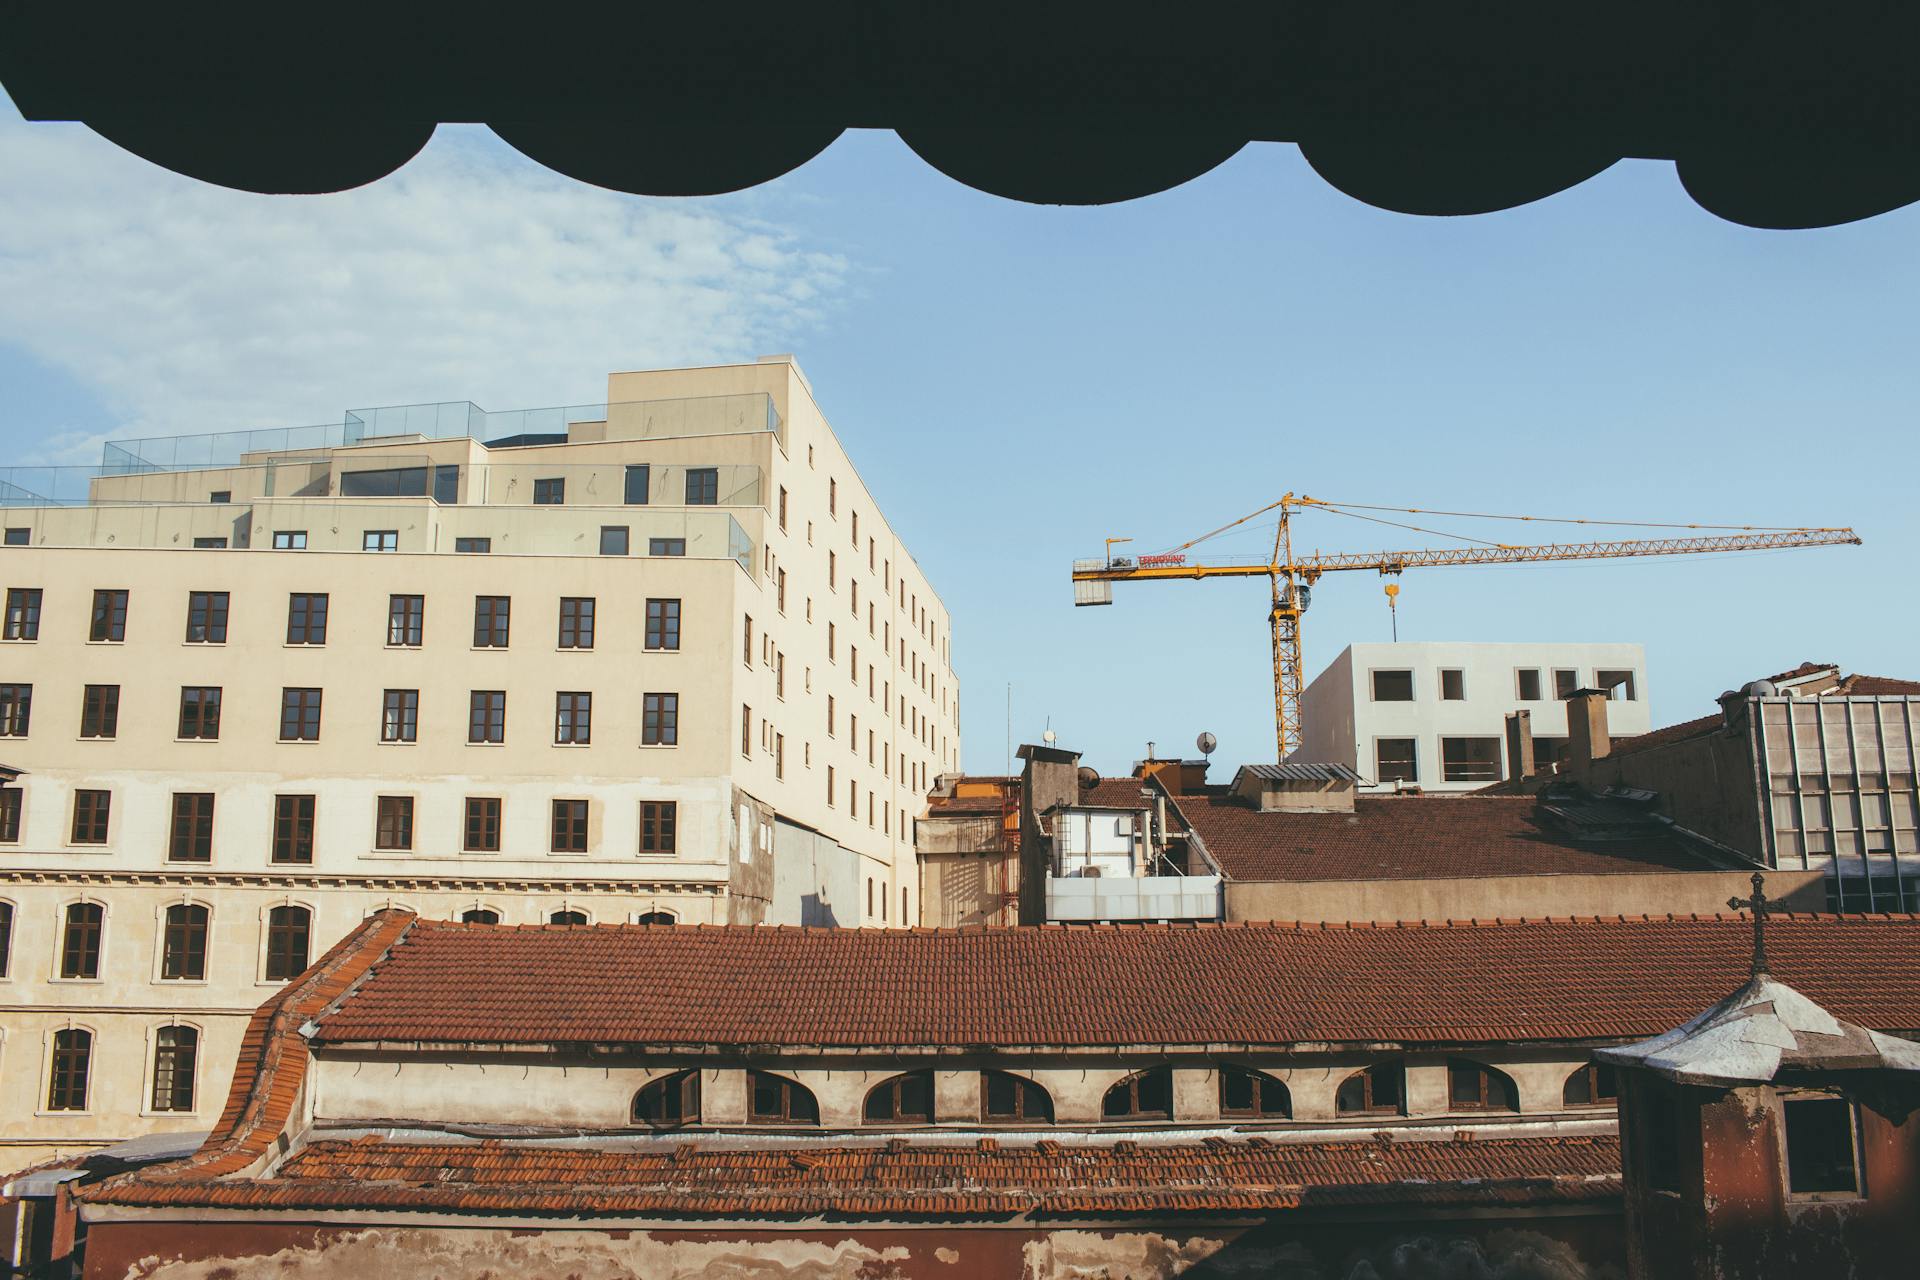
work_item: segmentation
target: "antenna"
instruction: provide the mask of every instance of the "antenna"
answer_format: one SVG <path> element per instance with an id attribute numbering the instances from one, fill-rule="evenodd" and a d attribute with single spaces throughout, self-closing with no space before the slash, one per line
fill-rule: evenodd
<path id="1" fill-rule="evenodd" d="M 1217 747 L 1217 739 L 1213 733 L 1204 731 L 1197 736 L 1195 742 L 1196 748 L 1210 761 L 1210 756 Z"/>

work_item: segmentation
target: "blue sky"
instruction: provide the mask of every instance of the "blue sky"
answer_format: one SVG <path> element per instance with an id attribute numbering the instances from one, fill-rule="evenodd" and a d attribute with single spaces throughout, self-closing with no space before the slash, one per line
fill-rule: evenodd
<path id="1" fill-rule="evenodd" d="M 1913 590 L 1915 406 L 1920 403 L 1920 211 L 1817 232 L 1758 232 L 1721 222 L 1691 204 L 1667 165 L 1629 162 L 1534 206 L 1472 219 L 1419 219 L 1377 211 L 1326 187 L 1291 148 L 1258 145 L 1181 189 L 1118 207 L 1026 207 L 976 193 L 926 167 L 889 133 L 851 133 L 802 170 L 754 191 L 705 201 L 644 201 L 566 183 L 473 129 L 447 129 L 400 174 L 346 196 L 281 200 L 220 191 L 156 170 L 71 126 L 27 126 L 0 100 L 0 440 L 10 461 L 91 461 L 103 436 L 335 421 L 347 406 L 468 398 L 498 409 L 599 399 L 607 369 L 796 353 L 861 471 L 953 610 L 969 769 L 1004 765 L 1009 684 L 1016 743 L 1051 727 L 1106 772 L 1210 729 L 1223 762 L 1266 759 L 1272 744 L 1263 582 L 1120 586 L 1112 609 L 1073 610 L 1066 570 L 1113 534 L 1146 551 L 1186 540 L 1292 490 L 1357 502 L 1621 519 L 1857 526 L 1864 547 L 1642 562 L 1431 570 L 1402 578 L 1403 639 L 1642 641 L 1656 724 L 1706 713 L 1724 687 L 1814 658 L 1877 674 L 1920 675 Z M 1305 623 L 1310 673 L 1353 640 L 1387 638 L 1388 615 L 1375 577 L 1325 582 Z M 1421 545 L 1419 536 L 1323 517 L 1298 526 L 1305 544 L 1331 550 Z"/>

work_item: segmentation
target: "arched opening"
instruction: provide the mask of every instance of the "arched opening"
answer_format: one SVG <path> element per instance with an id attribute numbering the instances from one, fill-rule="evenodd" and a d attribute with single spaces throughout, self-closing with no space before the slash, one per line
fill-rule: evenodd
<path id="1" fill-rule="evenodd" d="M 1147 1120 L 1170 1120 L 1172 1116 L 1172 1077 L 1170 1067 L 1159 1067 L 1137 1073 L 1122 1080 L 1109 1089 L 1103 1099 L 1102 1112 L 1106 1119 Z"/>
<path id="2" fill-rule="evenodd" d="M 1563 1105 L 1575 1107 L 1602 1106 L 1616 1105 L 1619 1097 L 1612 1065 L 1588 1061 L 1568 1076 L 1563 1087 Z"/>
<path id="3" fill-rule="evenodd" d="M 1220 1112 L 1223 1117 L 1290 1118 L 1290 1094 L 1285 1084 L 1272 1076 L 1249 1068 L 1223 1065 L 1218 1071 Z"/>
<path id="4" fill-rule="evenodd" d="M 929 1069 L 901 1074 L 883 1081 L 868 1092 L 863 1108 L 864 1123 L 881 1124 L 914 1121 L 929 1123 L 933 1121 L 933 1074 Z"/>
<path id="5" fill-rule="evenodd" d="M 1448 1062 L 1450 1109 L 1454 1111 L 1479 1111 L 1518 1112 L 1518 1090 L 1512 1078 L 1497 1069 L 1469 1059 L 1451 1058 Z"/>
<path id="6" fill-rule="evenodd" d="M 818 1103 L 811 1091 L 796 1081 L 764 1071 L 749 1070 L 748 1077 L 749 1118 L 753 1123 L 791 1125 L 817 1125 L 819 1121 Z"/>
<path id="7" fill-rule="evenodd" d="M 466 923 L 493 925 L 499 924 L 501 918 L 498 912 L 490 909 L 475 907 L 463 911 L 460 917 L 461 922 Z"/>
<path id="8" fill-rule="evenodd" d="M 671 1074 L 652 1081 L 638 1091 L 632 1104 L 631 1117 L 634 1123 L 662 1127 L 672 1127 L 700 1123 L 700 1071 L 690 1069 Z"/>
<path id="9" fill-rule="evenodd" d="M 585 912 L 569 909 L 552 911 L 549 918 L 549 923 L 554 925 L 571 926 L 582 926 L 588 924 L 588 918 Z"/>
<path id="10" fill-rule="evenodd" d="M 1336 1110 L 1339 1115 L 1404 1114 L 1405 1080 L 1404 1063 L 1397 1058 L 1365 1068 L 1343 1081 L 1336 1094 Z"/>
<path id="11" fill-rule="evenodd" d="M 673 913 L 662 910 L 651 910 L 640 914 L 635 917 L 635 923 L 646 925 L 677 925 L 677 918 Z"/>
<path id="12" fill-rule="evenodd" d="M 1007 1072 L 989 1070 L 982 1073 L 983 1102 L 982 1117 L 984 1122 L 994 1124 L 1051 1124 L 1054 1119 L 1053 1104 L 1047 1091 L 1032 1080 Z"/>
<path id="13" fill-rule="evenodd" d="M 308 963 L 311 920 L 311 913 L 306 907 L 288 905 L 271 908 L 267 918 L 265 976 L 268 981 L 287 981 L 304 971 Z"/>

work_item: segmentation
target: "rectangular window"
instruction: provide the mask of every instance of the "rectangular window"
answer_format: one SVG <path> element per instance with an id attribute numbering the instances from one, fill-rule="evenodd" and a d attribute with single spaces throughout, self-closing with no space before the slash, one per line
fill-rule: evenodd
<path id="1" fill-rule="evenodd" d="M 196 549 L 224 549 L 228 547 L 228 538 L 223 536 L 195 536 L 191 545 Z"/>
<path id="2" fill-rule="evenodd" d="M 192 1027 L 168 1026 L 157 1029 L 155 1036 L 154 1078 L 151 1098 L 152 1110 L 159 1112 L 190 1112 L 194 1110 L 194 1086 L 199 1033 Z"/>
<path id="3" fill-rule="evenodd" d="M 47 1110 L 83 1112 L 87 1109 L 88 1086 L 92 1043 L 92 1033 L 83 1029 L 71 1028 L 54 1032 Z"/>
<path id="4" fill-rule="evenodd" d="M 560 602 L 558 647 L 564 649 L 592 649 L 594 645 L 596 599 L 589 597 L 562 598 Z"/>
<path id="5" fill-rule="evenodd" d="M 625 526 L 602 526 L 600 530 L 600 555 L 605 556 L 627 556 L 629 552 L 629 528 Z"/>
<path id="6" fill-rule="evenodd" d="M 468 797 L 465 803 L 463 850 L 469 852 L 499 852 L 501 845 L 501 823 L 502 801 L 496 797 Z"/>
<path id="7" fill-rule="evenodd" d="M 686 553 L 686 540 L 682 538 L 652 538 L 649 542 L 649 555 L 659 557 L 684 557 Z"/>
<path id="8" fill-rule="evenodd" d="M 678 693 L 648 693 L 644 695 L 642 745 L 677 745 Z"/>
<path id="9" fill-rule="evenodd" d="M 397 552 L 398 534 L 397 530 L 363 530 L 363 551 L 380 552 Z"/>
<path id="10" fill-rule="evenodd" d="M 312 864 L 314 851 L 316 796 L 311 795 L 277 795 L 275 799 L 274 822 L 271 856 L 273 864 Z"/>
<path id="11" fill-rule="evenodd" d="M 745 757 L 750 757 L 752 752 L 752 737 L 753 717 L 750 705 L 743 704 L 742 709 L 740 745 L 741 754 Z"/>
<path id="12" fill-rule="evenodd" d="M 185 643 L 221 644 L 226 642 L 230 595 L 226 592 L 190 591 L 185 636 Z"/>
<path id="13" fill-rule="evenodd" d="M 830 590 L 837 590 L 837 558 L 834 552 L 829 551 L 828 558 L 828 581 Z"/>
<path id="14" fill-rule="evenodd" d="M 1375 781 L 1380 783 L 1401 782 L 1413 783 L 1418 781 L 1416 740 L 1411 738 L 1383 738 L 1376 741 L 1376 770 Z"/>
<path id="15" fill-rule="evenodd" d="M 265 977 L 270 981 L 287 981 L 307 968 L 311 926 L 311 913 L 304 907 L 288 905 L 270 908 L 267 927 Z"/>
<path id="16" fill-rule="evenodd" d="M 395 594 L 389 596 L 389 611 L 387 645 L 397 647 L 420 647 L 423 642 L 424 618 L 424 596 L 409 594 Z"/>
<path id="17" fill-rule="evenodd" d="M 1857 1195 L 1860 1189 L 1855 1137 L 1856 1124 L 1853 1103 L 1842 1097 L 1810 1097 L 1782 1099 L 1789 1189 L 1793 1195 Z"/>
<path id="18" fill-rule="evenodd" d="M 460 471 L 459 465 L 438 465 L 433 470 L 433 498 L 436 503 L 443 505 L 457 505 L 459 495 Z"/>
<path id="19" fill-rule="evenodd" d="M 98 979 L 105 909 L 95 902 L 77 902 L 66 906 L 60 976 L 69 979 Z"/>
<path id="20" fill-rule="evenodd" d="M 648 465 L 627 465 L 624 474 L 624 502 L 629 505 L 646 505 L 649 501 L 650 471 Z"/>
<path id="21" fill-rule="evenodd" d="M 288 531 L 275 531 L 272 536 L 272 548 L 278 550 L 303 550 L 307 548 L 307 532 L 303 530 L 290 530 Z"/>
<path id="22" fill-rule="evenodd" d="M 1413 701 L 1413 673 L 1409 670 L 1376 670 L 1371 673 L 1373 702 Z"/>
<path id="23" fill-rule="evenodd" d="M 689 468 L 686 473 L 685 490 L 685 505 L 716 505 L 718 501 L 718 469 L 711 467 L 701 468 Z"/>
<path id="24" fill-rule="evenodd" d="M 381 727 L 381 742 L 417 742 L 418 705 L 419 695 L 416 689 L 389 689 L 384 691 Z"/>
<path id="25" fill-rule="evenodd" d="M 646 650 L 677 651 L 680 647 L 681 600 L 677 599 L 661 599 L 651 598 L 646 601 L 646 626 L 644 642 Z"/>
<path id="26" fill-rule="evenodd" d="M 324 593 L 290 593 L 286 643 L 290 645 L 325 645 L 326 636 L 329 596 Z"/>
<path id="27" fill-rule="evenodd" d="M 4 531 L 4 545 L 11 546 L 21 546 L 30 545 L 31 531 L 29 527 L 7 527 Z"/>
<path id="28" fill-rule="evenodd" d="M 533 501 L 534 505 L 560 505 L 565 503 L 565 478 L 544 478 L 535 480 Z"/>
<path id="29" fill-rule="evenodd" d="M 784 779 L 784 738 L 783 734 L 775 733 L 774 738 L 774 762 L 776 779 Z"/>
<path id="30" fill-rule="evenodd" d="M 787 599 L 786 590 L 787 574 L 785 568 L 778 568 L 776 572 L 776 606 L 779 612 L 784 615 L 786 611 Z"/>
<path id="31" fill-rule="evenodd" d="M 776 698 L 784 699 L 785 694 L 784 683 L 784 653 L 776 650 L 775 657 L 775 672 Z"/>
<path id="32" fill-rule="evenodd" d="M 108 841 L 111 794 L 108 790 L 78 789 L 75 794 L 71 840 L 75 844 L 104 844 Z"/>
<path id="33" fill-rule="evenodd" d="M 510 611 L 510 597 L 498 596 L 476 596 L 475 603 L 473 641 L 474 647 L 508 647 Z"/>
<path id="34" fill-rule="evenodd" d="M 210 862 L 215 798 L 213 793 L 174 793 L 173 800 L 168 857 L 174 861 Z"/>
<path id="35" fill-rule="evenodd" d="M 826 796 L 828 808 L 834 807 L 836 803 L 836 795 L 834 767 L 830 765 L 826 767 Z"/>
<path id="36" fill-rule="evenodd" d="M 376 848 L 386 850 L 408 850 L 412 849 L 414 801 L 412 796 L 378 796 L 377 801 Z"/>
<path id="37" fill-rule="evenodd" d="M 591 740 L 592 693 L 588 692 L 559 692 L 556 697 L 555 743 L 561 744 L 587 745 Z"/>
<path id="38" fill-rule="evenodd" d="M 589 846 L 588 819 L 588 800 L 558 799 L 552 802 L 551 851 L 557 853 L 587 853 Z"/>
<path id="39" fill-rule="evenodd" d="M 107 589 L 94 591 L 89 640 L 97 642 L 124 642 L 125 628 L 129 594 L 128 590 Z"/>
<path id="40" fill-rule="evenodd" d="M 1609 700 L 1636 701 L 1634 673 L 1630 670 L 1608 670 L 1602 669 L 1595 672 L 1596 686 L 1606 692 Z"/>
<path id="41" fill-rule="evenodd" d="M 753 621 L 750 615 L 743 615 L 744 621 L 743 627 L 742 656 L 743 665 L 751 669 L 753 664 L 753 640 L 754 636 Z"/>
<path id="42" fill-rule="evenodd" d="M 1542 694 L 1541 673 L 1539 669 L 1517 669 L 1516 674 L 1516 696 L 1519 701 L 1540 701 Z"/>
<path id="43" fill-rule="evenodd" d="M 37 639 L 43 593 L 41 589 L 11 588 L 7 592 L 3 637 L 8 640 L 20 640 L 31 641 Z"/>
<path id="44" fill-rule="evenodd" d="M 1578 687 L 1578 672 L 1573 669 L 1554 669 L 1553 675 L 1556 700 L 1565 700 L 1571 696 Z"/>
<path id="45" fill-rule="evenodd" d="M 778 528 L 783 532 L 787 531 L 788 508 L 788 493 L 784 486 L 778 488 L 777 503 L 777 518 Z"/>
<path id="46" fill-rule="evenodd" d="M 1464 682 L 1464 671 L 1457 669 L 1444 669 L 1440 673 L 1441 699 L 1455 701 L 1465 699 Z"/>
<path id="47" fill-rule="evenodd" d="M 476 690 L 470 692 L 469 743 L 502 743 L 504 738 L 505 692 L 496 690 Z"/>
<path id="48" fill-rule="evenodd" d="M 1462 737 L 1441 738 L 1443 779 L 1448 782 L 1492 782 L 1501 780 L 1500 740 L 1496 738 Z"/>
<path id="49" fill-rule="evenodd" d="M 641 806 L 641 822 L 639 851 L 644 854 L 673 854 L 677 848 L 677 801 L 642 801 Z"/>
<path id="50" fill-rule="evenodd" d="M 315 688 L 289 688 L 283 688 L 280 737 L 282 741 L 317 741 L 320 735 L 322 690 Z"/>
<path id="51" fill-rule="evenodd" d="M 80 737 L 113 739 L 117 733 L 117 721 L 120 689 L 119 685 L 87 685 L 84 689 Z"/>
<path id="52" fill-rule="evenodd" d="M 0 843 L 16 843 L 19 839 L 23 792 L 18 786 L 0 788 Z M 10 936 L 7 927 L 0 927 L 0 977 L 4 977 L 7 951 L 6 938 Z M 11 907 L 0 903 L 0 921 L 10 920 Z"/>
<path id="53" fill-rule="evenodd" d="M 829 482 L 829 495 L 828 510 L 830 516 L 836 515 L 837 509 L 837 480 L 830 477 Z"/>
<path id="54" fill-rule="evenodd" d="M 491 549 L 491 537 L 456 537 L 455 542 L 455 552 L 463 554 L 489 554 Z"/>
<path id="55" fill-rule="evenodd" d="M 210 491 L 209 504 L 231 504 L 231 490 Z"/>
<path id="56" fill-rule="evenodd" d="M 217 740 L 219 736 L 222 691 L 220 687 L 202 687 L 182 686 L 177 737 L 182 739 L 203 740 Z"/>

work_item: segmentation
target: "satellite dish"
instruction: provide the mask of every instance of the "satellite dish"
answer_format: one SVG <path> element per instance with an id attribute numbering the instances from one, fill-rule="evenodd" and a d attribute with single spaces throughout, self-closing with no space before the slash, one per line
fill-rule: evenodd
<path id="1" fill-rule="evenodd" d="M 1057 736 L 1051 729 L 1044 731 L 1042 737 L 1044 743 L 1050 746 L 1054 744 L 1057 740 Z"/>
<path id="2" fill-rule="evenodd" d="M 1082 766 L 1077 771 L 1078 784 L 1083 791 L 1089 791 L 1098 786 L 1101 780 L 1100 775 L 1092 767 Z"/>
<path id="3" fill-rule="evenodd" d="M 1210 732 L 1202 732 L 1197 737 L 1195 743 L 1197 749 L 1205 756 L 1209 756 L 1217 747 L 1217 738 Z"/>

